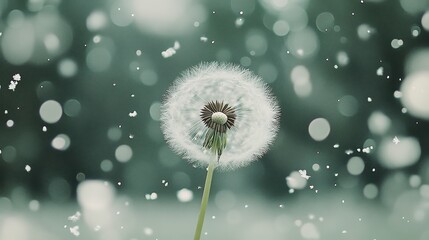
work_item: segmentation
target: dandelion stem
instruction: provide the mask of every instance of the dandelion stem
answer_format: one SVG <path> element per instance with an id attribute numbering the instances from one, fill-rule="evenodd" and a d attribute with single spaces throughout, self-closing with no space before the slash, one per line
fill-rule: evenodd
<path id="1" fill-rule="evenodd" d="M 216 160 L 214 160 L 215 158 L 210 161 L 210 162 L 207 173 L 201 204 L 200 212 L 199 213 L 198 220 L 195 232 L 194 239 L 195 240 L 200 240 L 203 225 L 209 196 L 211 186 L 212 178 L 215 166 Z"/>

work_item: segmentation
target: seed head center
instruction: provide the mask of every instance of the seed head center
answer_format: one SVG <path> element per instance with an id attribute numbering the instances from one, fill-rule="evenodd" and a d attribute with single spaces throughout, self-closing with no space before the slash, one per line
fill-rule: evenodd
<path id="1" fill-rule="evenodd" d="M 228 119 L 227 115 L 222 112 L 214 112 L 211 117 L 212 121 L 215 123 L 222 125 L 226 123 Z"/>

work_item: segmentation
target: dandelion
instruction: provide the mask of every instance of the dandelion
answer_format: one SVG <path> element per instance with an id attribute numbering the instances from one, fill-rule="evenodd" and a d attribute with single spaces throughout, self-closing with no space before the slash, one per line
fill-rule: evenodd
<path id="1" fill-rule="evenodd" d="M 264 154 L 273 140 L 278 129 L 279 109 L 278 105 L 267 86 L 261 79 L 247 70 L 231 64 L 221 64 L 214 62 L 199 65 L 187 71 L 180 77 L 176 81 L 169 90 L 165 100 L 161 107 L 161 125 L 165 138 L 172 148 L 192 164 L 203 167 L 208 167 L 201 208 L 194 239 L 200 239 L 214 168 L 218 168 L 222 170 L 231 170 L 248 164 Z"/>

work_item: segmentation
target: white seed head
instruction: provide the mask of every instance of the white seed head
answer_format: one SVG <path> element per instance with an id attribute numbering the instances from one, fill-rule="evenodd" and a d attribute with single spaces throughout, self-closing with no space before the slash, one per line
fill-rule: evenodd
<path id="1" fill-rule="evenodd" d="M 226 115 L 227 114 L 225 114 L 221 112 L 216 112 L 212 114 L 211 118 L 214 123 L 220 124 L 222 125 L 226 123 L 228 119 Z"/>
<path id="2" fill-rule="evenodd" d="M 203 107 L 210 102 L 222 102 L 234 108 L 235 120 L 233 126 L 226 131 L 226 146 L 219 160 L 217 167 L 224 170 L 237 168 L 248 164 L 264 154 L 273 140 L 278 130 L 279 108 L 267 85 L 257 76 L 245 69 L 231 64 L 221 64 L 214 62 L 201 64 L 187 71 L 175 81 L 173 85 L 168 91 L 165 99 L 161 107 L 161 127 L 167 141 L 174 150 L 192 163 L 204 167 L 208 165 L 213 153 L 203 146 L 204 141 L 208 128 L 201 119 L 200 112 Z M 224 113 L 214 112 L 211 117 L 212 121 L 221 124 L 228 120 Z"/>

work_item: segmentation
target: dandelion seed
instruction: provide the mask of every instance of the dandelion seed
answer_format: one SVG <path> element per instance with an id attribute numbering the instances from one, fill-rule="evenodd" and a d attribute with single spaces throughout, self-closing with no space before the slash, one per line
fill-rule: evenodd
<path id="1" fill-rule="evenodd" d="M 137 112 L 136 111 L 132 111 L 134 112 L 129 113 L 129 117 L 136 117 L 137 116 Z"/>
<path id="2" fill-rule="evenodd" d="M 394 144 L 398 144 L 400 141 L 398 137 L 396 136 L 395 136 L 392 141 Z"/>
<path id="3" fill-rule="evenodd" d="M 73 226 L 75 227 L 71 227 L 69 228 L 70 232 L 71 233 L 76 236 L 79 236 L 80 234 L 79 230 L 79 226 Z"/>
<path id="4" fill-rule="evenodd" d="M 301 177 L 305 178 L 307 181 L 310 177 L 312 177 L 307 175 L 307 171 L 305 170 L 299 170 L 298 172 L 300 173 Z"/>
<path id="5" fill-rule="evenodd" d="M 81 215 L 82 214 L 78 211 L 73 215 L 68 217 L 68 221 L 69 220 L 73 222 L 76 222 L 80 219 Z"/>

